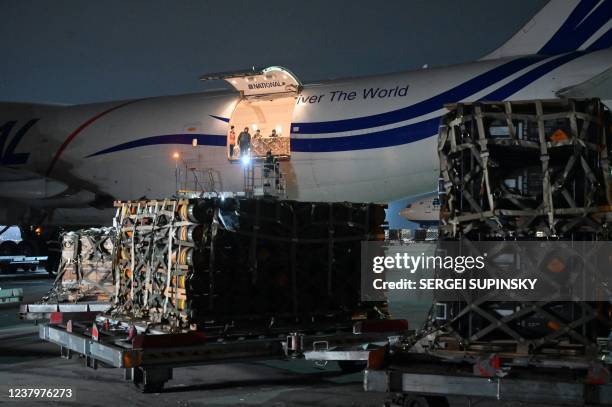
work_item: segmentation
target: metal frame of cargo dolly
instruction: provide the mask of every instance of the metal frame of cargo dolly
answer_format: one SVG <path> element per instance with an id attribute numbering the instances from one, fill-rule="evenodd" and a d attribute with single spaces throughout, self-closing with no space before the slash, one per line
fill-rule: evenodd
<path id="1" fill-rule="evenodd" d="M 572 405 L 607 406 L 612 405 L 612 384 L 592 382 L 577 379 L 577 373 L 572 369 L 534 369 L 528 367 L 507 376 L 503 373 L 489 377 L 481 375 L 462 374 L 452 371 L 451 364 L 442 362 L 435 366 L 422 365 L 412 366 L 403 364 L 384 369 L 366 369 L 364 373 L 364 391 L 389 393 L 390 398 L 384 406 L 449 407 L 447 396 L 459 396 L 466 397 L 471 401 L 487 399 L 532 403 L 545 403 L 557 405 Z M 439 371 L 442 366 L 448 371 Z"/>
<path id="2" fill-rule="evenodd" d="M 21 304 L 19 314 L 21 319 L 30 320 L 49 320 L 52 314 L 63 313 L 95 313 L 92 315 L 96 315 L 108 311 L 112 305 L 108 302 L 79 302 L 75 303 L 58 303 L 36 304 Z"/>
<path id="3" fill-rule="evenodd" d="M 70 359 L 75 354 L 85 356 L 86 366 L 96 369 L 99 362 L 112 367 L 124 369 L 125 379 L 130 381 L 143 392 L 160 392 L 166 381 L 171 380 L 173 368 L 198 365 L 276 359 L 303 359 L 315 361 L 319 365 L 332 361 L 365 362 L 370 366 L 378 365 L 377 361 L 383 360 L 389 344 L 407 332 L 408 326 L 405 320 L 387 320 L 365 321 L 356 323 L 351 331 L 304 333 L 294 333 L 272 336 L 254 335 L 250 337 L 240 336 L 229 338 L 206 338 L 203 333 L 195 331 L 175 334 L 161 333 L 152 330 L 145 333 L 142 326 L 136 327 L 130 339 L 129 328 L 114 336 L 108 335 L 94 323 L 91 313 L 51 313 L 51 323 L 39 325 L 39 338 L 60 346 L 60 356 Z M 128 323 L 113 321 L 114 326 L 127 327 Z M 107 318 L 99 315 L 96 320 L 103 325 Z"/>
<path id="4" fill-rule="evenodd" d="M 0 256 L 0 263 L 19 264 L 37 264 L 48 260 L 48 256 L 24 256 L 19 255 L 15 256 Z"/>
<path id="5" fill-rule="evenodd" d="M 386 392 L 390 397 L 384 406 L 449 407 L 448 396 L 468 397 L 469 405 L 477 400 L 488 399 L 532 403 L 546 403 L 556 405 L 612 405 L 612 386 L 610 374 L 612 336 L 597 338 L 600 355 L 587 357 L 560 354 L 534 355 L 490 351 L 486 353 L 440 349 L 428 350 L 419 344 L 408 350 L 401 346 L 401 341 L 391 346 L 383 361 L 377 365 L 369 364 L 364 373 L 364 390 L 371 392 Z"/>

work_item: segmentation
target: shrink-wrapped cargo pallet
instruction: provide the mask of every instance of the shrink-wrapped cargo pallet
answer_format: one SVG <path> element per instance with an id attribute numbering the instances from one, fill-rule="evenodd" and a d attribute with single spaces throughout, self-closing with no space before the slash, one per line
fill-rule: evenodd
<path id="1" fill-rule="evenodd" d="M 117 223 L 120 227 L 116 273 L 118 280 L 114 313 L 117 317 L 143 320 L 174 330 L 197 329 L 227 329 L 231 326 L 257 330 L 308 324 L 325 325 L 350 322 L 353 317 L 375 312 L 376 304 L 364 306 L 360 303 L 360 245 L 363 240 L 383 239 L 384 206 L 375 204 L 315 203 L 267 199 L 203 198 L 186 200 L 143 201 L 120 203 Z"/>

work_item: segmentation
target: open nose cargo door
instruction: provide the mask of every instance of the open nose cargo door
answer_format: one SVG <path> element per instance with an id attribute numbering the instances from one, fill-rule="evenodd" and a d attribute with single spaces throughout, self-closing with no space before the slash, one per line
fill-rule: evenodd
<path id="1" fill-rule="evenodd" d="M 237 142 L 240 133 L 248 129 L 251 138 L 250 151 L 251 157 L 255 159 L 265 157 L 268 151 L 280 159 L 289 159 L 291 154 L 290 143 L 290 131 L 292 118 L 297 96 L 302 89 L 302 85 L 297 77 L 284 67 L 273 66 L 263 69 L 254 69 L 243 71 L 211 74 L 202 76 L 201 80 L 224 80 L 240 93 L 240 100 L 237 104 L 230 118 L 229 123 L 227 142 L 227 151 L 228 159 L 234 161 L 240 157 L 240 147 Z M 231 148 L 230 136 L 232 125 L 236 142 Z"/>

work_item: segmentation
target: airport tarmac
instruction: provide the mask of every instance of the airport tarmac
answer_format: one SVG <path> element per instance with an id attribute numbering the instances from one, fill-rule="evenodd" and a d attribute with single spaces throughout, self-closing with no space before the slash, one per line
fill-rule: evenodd
<path id="1" fill-rule="evenodd" d="M 64 360 L 59 357 L 59 347 L 38 340 L 37 326 L 31 322 L 18 320 L 18 304 L 0 307 L 0 382 L 3 393 L 8 387 L 49 386 L 73 389 L 79 405 L 108 407 L 110 396 L 114 405 L 150 406 L 154 405 L 177 406 L 233 406 L 237 405 L 254 406 L 382 406 L 388 398 L 387 394 L 365 393 L 362 389 L 362 373 L 343 374 L 334 363 L 330 363 L 325 369 L 321 369 L 306 361 L 272 361 L 179 368 L 174 370 L 174 378 L 168 383 L 161 394 L 140 394 L 130 383 L 123 381 L 121 370 L 101 367 L 96 370 L 85 367 L 83 359 Z M 20 287 L 24 289 L 24 301 L 37 301 L 51 286 L 53 280 L 46 278 L 5 281 L 1 286 L 7 288 Z M 451 399 L 451 407 L 468 407 L 468 401 L 464 398 Z M 519 406 L 514 403 L 499 403 L 494 402 L 479 402 L 478 406 Z M 46 402 L 23 400 L 14 405 L 41 405 Z M 5 393 L 0 398 L 0 404 L 7 401 Z"/>

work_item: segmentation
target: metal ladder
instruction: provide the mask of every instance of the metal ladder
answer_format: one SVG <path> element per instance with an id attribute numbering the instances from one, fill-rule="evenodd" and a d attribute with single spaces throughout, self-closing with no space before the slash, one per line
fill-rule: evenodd
<path id="1" fill-rule="evenodd" d="M 278 162 L 274 163 L 266 163 L 265 160 L 252 158 L 245 166 L 243 163 L 244 179 L 244 191 L 246 196 L 251 198 L 257 196 L 272 196 L 282 199 L 286 198 L 286 180 L 281 170 Z"/>
<path id="2" fill-rule="evenodd" d="M 177 196 L 198 196 L 206 193 L 217 192 L 218 187 L 221 183 L 217 178 L 218 176 L 212 168 L 200 168 L 189 163 L 185 162 L 182 167 L 177 166 L 175 175 L 176 181 L 176 192 Z"/>

